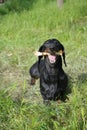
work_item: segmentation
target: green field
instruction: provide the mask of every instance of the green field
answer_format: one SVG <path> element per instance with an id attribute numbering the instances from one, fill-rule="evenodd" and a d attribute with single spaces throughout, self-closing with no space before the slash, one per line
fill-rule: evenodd
<path id="1" fill-rule="evenodd" d="M 56 0 L 9 0 L 5 3 L 0 5 L 0 130 L 87 130 L 87 0 L 65 0 L 62 9 L 58 9 Z M 42 98 L 39 91 L 39 81 L 37 81 L 35 86 L 30 86 L 29 83 L 30 80 L 29 71 L 30 66 L 38 59 L 34 55 L 34 51 L 38 50 L 38 49 L 43 42 L 50 38 L 56 38 L 64 45 L 66 53 L 66 57 L 67 67 L 63 66 L 65 71 L 69 76 L 69 88 L 71 88 L 71 93 L 68 94 L 69 100 L 65 103 L 51 102 L 50 106 L 45 106 L 43 103 Z"/>

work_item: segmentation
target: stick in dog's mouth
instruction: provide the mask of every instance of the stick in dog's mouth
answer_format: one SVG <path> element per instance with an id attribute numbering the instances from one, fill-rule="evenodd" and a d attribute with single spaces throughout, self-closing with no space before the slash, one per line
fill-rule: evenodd
<path id="1" fill-rule="evenodd" d="M 36 51 L 34 54 L 37 56 L 48 56 L 48 58 L 50 62 L 51 63 L 55 63 L 56 61 L 56 55 L 61 55 L 62 57 L 63 51 L 61 50 L 57 52 L 54 52 L 54 55 L 53 55 L 48 52 L 42 52 Z"/>
<path id="2" fill-rule="evenodd" d="M 36 51 L 35 53 L 34 51 L 35 56 L 43 56 L 50 55 L 50 53 L 46 52 L 40 52 Z"/>
<path id="3" fill-rule="evenodd" d="M 41 52 L 37 51 L 33 53 L 37 56 L 45 56 L 48 55 L 46 56 L 52 55 L 48 52 Z M 63 51 L 61 50 L 57 52 L 54 53 L 57 55 L 62 55 L 63 53 Z"/>

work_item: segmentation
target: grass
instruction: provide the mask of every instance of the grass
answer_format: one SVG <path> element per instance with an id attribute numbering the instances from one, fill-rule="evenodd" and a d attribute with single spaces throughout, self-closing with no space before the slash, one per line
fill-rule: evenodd
<path id="1" fill-rule="evenodd" d="M 0 84 L 0 130 L 86 130 L 87 128 L 87 68 L 87 48 L 86 44 L 87 40 L 86 36 L 87 34 L 87 4 L 86 0 L 80 1 L 82 0 L 73 0 L 65 1 L 62 9 L 58 9 L 56 4 L 56 0 L 52 1 L 45 1 L 41 0 L 35 1 L 27 1 L 20 4 L 20 0 L 18 1 L 16 0 L 12 1 L 8 0 L 4 5 L 0 5 Z M 30 67 L 37 59 L 33 54 L 34 51 L 38 49 L 41 44 L 49 38 L 56 38 L 60 40 L 63 44 L 65 46 L 66 54 L 67 68 L 63 66 L 64 69 L 69 76 L 70 77 L 69 82 L 69 87 L 71 88 L 72 92 L 68 95 L 69 99 L 66 103 L 62 103 L 58 104 L 57 102 L 51 102 L 51 106 L 45 106 L 42 102 L 42 98 L 39 91 L 39 81 L 37 81 L 36 85 L 32 87 L 28 84 L 30 79 L 28 71 Z"/>

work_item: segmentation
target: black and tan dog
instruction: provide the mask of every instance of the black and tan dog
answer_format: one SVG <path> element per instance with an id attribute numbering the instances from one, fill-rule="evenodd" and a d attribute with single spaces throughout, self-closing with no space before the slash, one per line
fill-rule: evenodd
<path id="1" fill-rule="evenodd" d="M 43 45 L 40 47 L 38 52 L 36 52 L 37 57 L 38 55 L 38 60 L 35 64 L 34 63 L 30 69 L 31 81 L 32 86 L 34 83 L 35 85 L 35 80 L 39 78 L 40 78 L 40 91 L 43 98 L 44 102 L 46 102 L 50 100 L 54 100 L 54 101 L 59 99 L 63 101 L 65 101 L 66 97 L 66 90 L 68 82 L 68 80 L 67 76 L 62 68 L 62 57 L 65 65 L 66 67 L 65 55 L 65 51 L 63 46 L 58 40 L 54 39 L 50 39 L 46 41 L 45 41 Z"/>

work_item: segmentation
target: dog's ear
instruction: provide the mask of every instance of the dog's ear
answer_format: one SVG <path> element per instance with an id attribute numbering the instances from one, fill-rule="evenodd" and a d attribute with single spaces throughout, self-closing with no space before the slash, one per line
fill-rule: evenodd
<path id="1" fill-rule="evenodd" d="M 64 48 L 57 53 L 63 57 L 63 59 L 65 66 L 67 66 L 66 63 L 65 57 L 65 53 Z"/>
<path id="2" fill-rule="evenodd" d="M 63 55 L 63 59 L 65 66 L 67 66 L 65 58 L 65 51 L 63 49 L 62 57 Z"/>
<path id="3" fill-rule="evenodd" d="M 65 58 L 65 49 L 63 45 L 61 44 L 62 51 L 61 49 L 60 53 L 62 54 L 63 59 L 65 66 L 67 66 Z M 61 52 L 62 52 L 63 53 L 61 53 Z"/>
<path id="4" fill-rule="evenodd" d="M 46 48 L 43 44 L 39 49 L 38 51 L 40 52 L 44 52 Z"/>
<path id="5" fill-rule="evenodd" d="M 44 52 L 46 48 L 43 44 L 39 49 L 38 51 L 40 52 Z M 39 64 L 40 62 L 40 61 L 43 56 L 39 56 L 38 58 Z"/>

